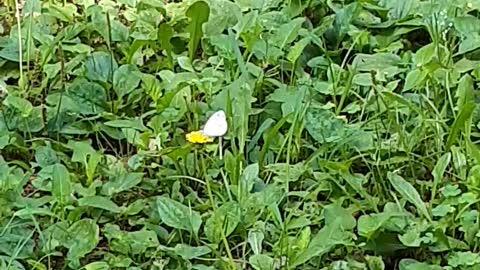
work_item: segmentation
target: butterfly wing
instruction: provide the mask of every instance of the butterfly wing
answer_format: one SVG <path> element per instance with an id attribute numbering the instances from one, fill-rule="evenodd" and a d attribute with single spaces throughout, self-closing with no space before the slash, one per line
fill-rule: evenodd
<path id="1" fill-rule="evenodd" d="M 202 131 L 204 135 L 211 137 L 220 137 L 226 134 L 228 127 L 225 114 L 224 111 L 218 111 L 213 114 L 207 121 Z"/>

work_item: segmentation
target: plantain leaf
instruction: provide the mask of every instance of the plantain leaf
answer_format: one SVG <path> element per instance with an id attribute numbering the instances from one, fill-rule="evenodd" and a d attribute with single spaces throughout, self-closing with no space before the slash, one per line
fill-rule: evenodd
<path id="1" fill-rule="evenodd" d="M 430 221 L 431 221 L 430 215 L 425 205 L 416 189 L 410 183 L 405 180 L 400 176 L 392 172 L 388 172 L 387 177 L 394 188 L 398 192 L 406 199 L 411 203 L 416 206 L 417 210 L 423 215 Z"/>

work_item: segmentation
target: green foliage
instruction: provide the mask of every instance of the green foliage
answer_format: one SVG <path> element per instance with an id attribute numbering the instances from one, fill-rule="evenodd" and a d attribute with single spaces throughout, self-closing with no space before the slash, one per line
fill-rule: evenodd
<path id="1" fill-rule="evenodd" d="M 480 268 L 480 188 L 479 114 L 477 88 L 480 81 L 480 2 L 462 0 L 300 1 L 193 0 L 185 1 L 148 0 L 20 1 L 5 0 L 0 7 L 0 269 L 75 269 L 98 270 L 116 269 L 269 270 L 279 269 L 426 270 L 467 270 Z M 210 144 L 192 145 L 185 140 L 186 133 L 200 130 L 209 116 L 218 109 L 227 112 L 228 134 Z"/>

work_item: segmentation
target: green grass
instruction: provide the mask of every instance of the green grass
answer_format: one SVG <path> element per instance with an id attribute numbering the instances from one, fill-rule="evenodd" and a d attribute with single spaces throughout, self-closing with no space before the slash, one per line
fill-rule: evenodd
<path id="1" fill-rule="evenodd" d="M 480 77 L 480 1 L 360 0 L 342 1 L 296 0 L 243 1 L 213 0 L 171 1 L 160 0 L 76 1 L 5 0 L 0 5 L 0 269 L 78 269 L 93 270 L 116 269 L 272 270 L 276 269 L 427 270 L 473 270 L 480 266 L 480 151 L 477 146 L 480 138 L 477 88 Z M 225 110 L 229 128 L 225 136 L 207 144 L 190 144 L 185 135 L 201 129 L 213 111 Z"/>

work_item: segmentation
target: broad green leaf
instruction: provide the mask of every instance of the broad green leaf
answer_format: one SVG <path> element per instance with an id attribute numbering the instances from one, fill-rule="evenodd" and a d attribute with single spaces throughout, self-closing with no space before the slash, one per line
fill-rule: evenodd
<path id="1" fill-rule="evenodd" d="M 335 116 L 332 112 L 327 110 L 315 108 L 309 108 L 306 115 L 305 122 L 305 126 L 309 134 L 319 143 L 326 143 L 337 142 L 347 137 L 349 132 L 343 121 Z"/>
<path id="2" fill-rule="evenodd" d="M 223 34 L 219 34 L 209 37 L 209 39 L 210 43 L 214 46 L 218 53 L 218 55 L 226 59 L 233 60 L 237 59 L 236 58 L 235 52 L 236 40 L 231 38 L 227 35 Z"/>
<path id="3" fill-rule="evenodd" d="M 35 150 L 35 160 L 37 164 L 41 167 L 45 167 L 59 163 L 59 159 L 56 152 L 49 146 L 41 146 L 36 149 Z"/>
<path id="4" fill-rule="evenodd" d="M 192 266 L 192 270 L 217 270 L 217 268 L 213 266 L 208 266 L 201 264 L 196 264 Z"/>
<path id="5" fill-rule="evenodd" d="M 214 211 L 212 215 L 206 222 L 204 230 L 207 237 L 211 243 L 219 244 L 222 239 L 222 233 L 227 237 L 233 232 L 239 223 L 241 219 L 240 207 L 237 203 L 233 202 L 228 202 L 223 205 Z"/>
<path id="6" fill-rule="evenodd" d="M 38 270 L 46 270 L 48 269 L 46 265 L 41 262 L 38 261 L 33 259 L 28 259 L 30 260 L 26 260 L 26 261 L 30 267 L 29 269 Z M 16 269 L 20 269 L 24 270 L 24 268 L 22 267 Z M 1 263 L 0 261 L 0 267 L 2 267 Z M 14 269 L 10 269 L 8 270 L 12 270 Z M 14 264 L 16 267 L 15 263 Z M 1 261 L 1 258 L 0 260 Z"/>
<path id="7" fill-rule="evenodd" d="M 369 72 L 373 70 L 378 71 L 384 72 L 389 71 L 396 71 L 395 74 L 401 70 L 397 67 L 402 64 L 402 59 L 398 55 L 390 53 L 377 53 L 375 54 L 360 54 L 356 55 L 352 63 L 352 66 L 355 67 L 355 70 L 360 71 Z M 394 75 L 393 73 L 389 75 Z"/>
<path id="8" fill-rule="evenodd" d="M 139 86 L 141 78 L 141 73 L 135 65 L 126 64 L 121 66 L 114 72 L 113 77 L 113 88 L 117 94 L 118 99 L 123 99 L 122 98 L 130 93 Z"/>
<path id="9" fill-rule="evenodd" d="M 444 269 L 440 266 L 430 264 L 416 261 L 412 259 L 402 259 L 399 264 L 399 270 L 441 270 Z"/>
<path id="10" fill-rule="evenodd" d="M 263 232 L 256 230 L 250 230 L 248 233 L 248 242 L 255 256 L 261 254 L 262 250 L 262 244 L 264 237 L 264 236 Z"/>
<path id="11" fill-rule="evenodd" d="M 117 20 L 112 20 L 111 23 L 111 37 L 112 41 L 117 42 L 124 42 L 128 41 L 129 35 L 129 28 L 126 26 L 121 22 Z"/>
<path id="12" fill-rule="evenodd" d="M 4 60 L 3 59 L 18 63 L 20 61 L 19 56 L 20 54 L 18 44 L 17 42 L 10 42 L 0 50 L 0 60 Z M 28 60 L 26 56 L 27 56 L 26 49 L 27 48 L 23 47 L 22 58 L 23 62 Z"/>
<path id="13" fill-rule="evenodd" d="M 99 241 L 99 228 L 95 221 L 91 219 L 82 219 L 82 220 L 75 222 L 72 226 L 68 228 L 68 235 L 67 240 L 64 244 L 69 250 L 67 256 L 69 260 L 77 260 L 84 257 L 85 255 L 94 250 L 97 245 Z"/>
<path id="14" fill-rule="evenodd" d="M 104 262 L 92 262 L 94 263 L 89 263 L 89 264 L 84 266 L 85 268 L 85 270 L 106 270 L 110 269 L 108 263 Z"/>
<path id="15" fill-rule="evenodd" d="M 305 173 L 307 169 L 303 162 L 302 162 L 295 164 L 277 163 L 271 164 L 266 166 L 267 171 L 271 172 L 277 175 L 276 180 L 279 182 L 287 182 L 285 181 L 295 182 L 299 180 L 301 176 Z"/>
<path id="16" fill-rule="evenodd" d="M 199 229 L 202 222 L 200 214 L 188 207 L 178 202 L 167 197 L 162 196 L 157 198 L 156 203 L 158 213 L 162 222 L 171 227 L 188 231 L 196 235 L 198 234 Z"/>
<path id="17" fill-rule="evenodd" d="M 52 165 L 52 194 L 57 201 L 58 201 L 60 205 L 66 205 L 68 200 L 71 195 L 72 189 L 69 172 L 64 165 L 60 164 Z"/>
<path id="18" fill-rule="evenodd" d="M 336 11 L 335 18 L 333 23 L 333 27 L 335 38 L 334 36 L 336 42 L 338 46 L 350 29 L 352 20 L 357 17 L 360 11 L 361 11 L 361 7 L 359 3 L 353 2 Z"/>
<path id="19" fill-rule="evenodd" d="M 368 238 L 372 237 L 375 232 L 382 228 L 382 227 L 387 220 L 391 218 L 391 213 L 384 212 L 384 213 L 366 215 L 362 215 L 358 220 L 358 234 L 361 236 Z"/>
<path id="20" fill-rule="evenodd" d="M 480 33 L 480 19 L 474 16 L 470 15 L 464 15 L 462 16 L 458 16 L 453 19 L 453 23 L 455 27 L 455 29 L 463 35 L 466 36 L 472 35 L 474 33 Z"/>
<path id="21" fill-rule="evenodd" d="M 310 39 L 309 37 L 305 37 L 296 43 L 290 50 L 287 56 L 287 59 L 293 64 L 295 64 L 302 53 L 306 47 L 306 46 L 310 44 Z"/>
<path id="22" fill-rule="evenodd" d="M 415 112 L 419 115 L 423 115 L 423 113 L 421 109 L 416 106 L 411 102 L 400 95 L 395 93 L 384 91 L 381 93 L 389 100 L 393 102 L 396 102 L 403 105 L 408 107 L 410 109 Z"/>
<path id="23" fill-rule="evenodd" d="M 126 240 L 130 246 L 130 253 L 138 255 L 140 254 L 144 254 L 148 248 L 155 248 L 159 246 L 158 238 L 155 232 L 147 229 L 143 229 L 139 231 L 128 232 L 127 235 Z"/>
<path id="24" fill-rule="evenodd" d="M 202 256 L 208 254 L 212 251 L 212 249 L 206 246 L 201 246 L 195 247 L 184 244 L 177 244 L 173 249 L 174 252 L 185 260 L 189 260 L 201 257 Z"/>
<path id="25" fill-rule="evenodd" d="M 269 118 L 265 120 L 257 130 L 255 134 L 251 139 L 249 143 L 247 148 L 247 152 L 250 152 L 257 144 L 261 137 L 275 122 L 273 119 Z"/>
<path id="26" fill-rule="evenodd" d="M 195 73 L 195 71 L 189 58 L 185 56 L 179 56 L 177 59 L 178 65 L 183 69 L 190 72 Z"/>
<path id="27" fill-rule="evenodd" d="M 256 15 L 257 14 L 256 10 L 252 10 L 249 12 L 243 13 L 239 6 L 237 1 L 208 1 L 211 10 L 210 13 L 211 15 L 208 21 L 204 26 L 204 34 L 209 37 L 215 35 L 222 33 L 231 28 L 244 19 L 250 18 L 253 22 L 249 25 L 255 25 L 255 19 L 251 16 L 252 14 Z M 260 5 L 259 9 L 264 8 L 264 3 L 256 3 L 252 2 L 251 5 L 254 6 Z M 240 35 L 242 29 L 234 28 L 236 33 Z M 249 31 L 253 28 L 248 28 Z"/>
<path id="28" fill-rule="evenodd" d="M 78 200 L 79 206 L 86 206 L 101 209 L 115 213 L 119 213 L 121 212 L 121 208 L 109 199 L 105 197 L 99 196 L 88 196 L 90 197 L 85 197 Z"/>
<path id="29" fill-rule="evenodd" d="M 104 122 L 105 125 L 110 127 L 123 128 L 131 128 L 135 129 L 139 131 L 147 131 L 148 129 L 143 125 L 142 120 L 143 119 L 137 118 L 133 119 L 124 119 L 126 120 L 121 119 L 109 121 Z"/>
<path id="30" fill-rule="evenodd" d="M 4 80 L 0 80 L 0 93 L 8 93 L 7 86 L 7 85 Z"/>
<path id="31" fill-rule="evenodd" d="M 299 216 L 301 217 L 291 219 L 288 223 L 287 225 L 287 229 L 290 230 L 295 229 L 304 228 L 310 225 L 311 225 L 312 221 L 308 218 L 304 216 Z M 301 196 L 303 194 L 299 192 L 298 194 Z M 294 194 L 294 192 L 291 192 L 291 194 Z M 283 190 L 280 191 L 283 192 Z"/>
<path id="32" fill-rule="evenodd" d="M 123 210 L 123 214 L 133 216 L 131 215 L 136 215 L 141 212 L 144 208 L 146 208 L 147 203 L 146 202 L 144 199 L 139 199 L 130 204 Z"/>
<path id="33" fill-rule="evenodd" d="M 20 225 L 23 223 L 25 224 L 25 221 L 20 221 L 16 228 L 12 228 L 4 229 L 5 232 L 3 234 L 0 238 L 1 243 L 0 247 L 0 251 L 3 255 L 0 255 L 0 264 L 2 259 L 8 258 L 8 262 L 14 257 L 18 259 L 34 258 L 34 246 L 36 245 L 33 238 L 34 232 L 25 225 Z M 23 244 L 22 246 L 17 245 L 21 240 Z M 31 221 L 32 216 L 28 217 Z M 2 270 L 7 268 L 0 268 Z"/>
<path id="34" fill-rule="evenodd" d="M 337 205 L 328 205 L 324 214 L 325 220 L 325 225 L 312 239 L 309 244 L 307 249 L 294 257 L 289 265 L 292 267 L 298 266 L 303 264 L 314 257 L 323 255 L 333 249 L 337 246 L 348 245 L 352 244 L 353 236 L 351 231 L 356 225 L 355 219 L 349 211 Z"/>
<path id="35" fill-rule="evenodd" d="M 238 185 L 237 197 L 240 202 L 244 202 L 248 198 L 253 186 L 258 179 L 259 169 L 259 165 L 256 163 L 254 163 L 249 165 L 244 169 L 239 182 Z"/>
<path id="36" fill-rule="evenodd" d="M 19 261 L 15 260 L 10 257 L 4 256 L 0 256 L 0 267 L 1 269 L 10 270 L 26 270 L 26 269 Z M 44 269 L 40 269 L 38 270 L 42 270 Z"/>
<path id="37" fill-rule="evenodd" d="M 457 141 L 459 133 L 464 130 L 467 123 L 469 123 L 476 105 L 473 101 L 469 101 L 463 106 L 461 111 L 460 112 L 457 116 L 450 130 L 449 134 L 447 138 L 446 147 L 448 149 Z"/>
<path id="38" fill-rule="evenodd" d="M 10 145 L 11 141 L 12 143 L 12 138 L 8 135 L 2 135 L 4 136 L 0 136 L 0 150 L 6 149 L 4 148 L 9 145 Z"/>
<path id="39" fill-rule="evenodd" d="M 385 270 L 385 264 L 381 257 L 379 256 L 372 256 L 366 255 L 368 256 L 365 256 L 369 270 Z"/>
<path id="40" fill-rule="evenodd" d="M 433 58 L 436 52 L 436 45 L 432 43 L 429 44 L 425 46 L 424 46 L 417 51 L 414 55 L 412 59 L 414 64 L 418 67 L 423 66 L 429 63 Z"/>
<path id="41" fill-rule="evenodd" d="M 263 254 L 257 254 L 259 255 L 254 255 L 249 258 L 249 262 L 252 267 L 256 270 L 269 270 L 274 269 L 274 259 L 267 255 Z"/>
<path id="42" fill-rule="evenodd" d="M 203 31 L 202 27 L 204 23 L 208 21 L 210 10 L 209 5 L 205 2 L 200 0 L 193 3 L 186 11 L 186 15 L 190 20 L 187 30 L 189 33 L 189 44 L 188 42 L 189 56 L 190 60 L 193 60 L 195 55 L 197 51 L 198 46 L 203 35 Z"/>
<path id="43" fill-rule="evenodd" d="M 49 14 L 65 22 L 73 23 L 73 18 L 77 15 L 77 6 L 71 3 L 65 3 L 65 5 L 57 5 L 52 3 L 52 4 L 47 5 L 48 11 Z"/>
<path id="44" fill-rule="evenodd" d="M 432 215 L 436 217 L 442 217 L 446 216 L 450 213 L 456 210 L 455 209 L 455 208 L 449 205 L 441 204 L 439 205 L 438 205 L 432 209 Z"/>
<path id="45" fill-rule="evenodd" d="M 43 117 L 44 111 L 43 105 L 38 105 L 40 106 L 33 107 L 33 109 L 29 116 L 21 119 L 16 127 L 19 131 L 23 132 L 34 133 L 39 132 L 44 129 L 45 126 Z"/>
<path id="46" fill-rule="evenodd" d="M 97 153 L 90 155 L 86 164 L 85 165 L 85 171 L 87 178 L 87 182 L 86 180 L 88 187 L 92 183 L 95 177 L 96 169 L 100 162 L 103 157 L 102 154 L 98 153 Z"/>
<path id="47" fill-rule="evenodd" d="M 356 225 L 356 220 L 352 215 L 351 211 L 344 208 L 336 204 L 332 204 L 324 207 L 324 211 L 325 225 L 337 226 L 337 229 L 348 230 L 352 230 Z"/>
<path id="48" fill-rule="evenodd" d="M 165 2 L 161 0 L 139 0 L 139 2 L 143 3 L 156 8 L 165 8 Z"/>
<path id="49" fill-rule="evenodd" d="M 264 164 L 267 151 L 269 148 L 278 132 L 287 121 L 289 117 L 291 114 L 284 116 L 267 132 L 266 137 L 264 144 L 262 147 L 260 152 L 258 161 L 259 167 L 263 167 Z"/>
<path id="50" fill-rule="evenodd" d="M 366 182 L 367 181 L 366 177 L 360 174 L 355 174 L 355 175 L 344 173 L 342 173 L 342 177 L 354 190 L 356 192 L 362 196 L 364 196 L 365 197 L 367 193 L 366 192 L 365 188 L 363 186 Z"/>
<path id="51" fill-rule="evenodd" d="M 467 157 L 465 156 L 463 148 L 458 147 L 453 145 L 450 149 L 452 154 L 452 159 L 455 171 L 457 176 L 461 179 L 466 179 L 467 175 L 467 170 L 470 169 L 469 163 L 467 161 Z"/>
<path id="52" fill-rule="evenodd" d="M 400 2 L 395 0 L 382 0 L 381 2 L 380 0 L 380 5 L 384 7 L 388 10 L 388 16 L 390 20 L 398 20 L 402 19 L 406 17 L 415 11 L 415 6 L 416 8 L 417 2 L 414 0 L 405 0 Z"/>
<path id="53" fill-rule="evenodd" d="M 360 74 L 355 74 L 353 78 L 353 83 L 357 85 L 364 86 L 373 86 L 374 84 L 373 85 L 372 75 L 369 73 L 358 73 Z"/>
<path id="54" fill-rule="evenodd" d="M 113 59 L 111 54 L 106 52 L 98 51 L 91 54 L 86 60 L 85 65 L 86 77 L 93 81 L 107 82 L 111 82 L 113 78 L 114 72 L 117 70 L 118 66 L 117 62 Z"/>
<path id="55" fill-rule="evenodd" d="M 17 216 L 21 218 L 26 218 L 31 219 L 32 216 L 36 215 L 43 216 L 47 216 L 56 217 L 56 215 L 51 211 L 47 208 L 32 208 L 29 207 L 16 211 L 14 215 Z"/>
<path id="56" fill-rule="evenodd" d="M 87 161 L 88 156 L 95 154 L 96 152 L 91 145 L 91 141 L 76 141 L 70 140 L 68 143 L 68 147 L 73 150 L 73 154 L 71 158 L 72 162 L 75 162 L 86 163 Z"/>
<path id="57" fill-rule="evenodd" d="M 422 241 L 420 233 L 416 230 L 408 230 L 408 231 L 398 237 L 398 238 L 404 246 L 411 247 L 420 247 Z"/>
<path id="58" fill-rule="evenodd" d="M 93 49 L 89 46 L 81 43 L 73 45 L 62 45 L 62 49 L 65 51 L 72 52 L 72 53 L 85 54 L 91 53 Z"/>
<path id="59" fill-rule="evenodd" d="M 306 250 L 295 257 L 291 264 L 292 267 L 300 265 L 317 256 L 320 256 L 332 250 L 338 245 L 352 245 L 352 233 L 337 229 L 333 226 L 325 226 L 314 236 Z"/>
<path id="60" fill-rule="evenodd" d="M 11 107 L 17 109 L 20 113 L 22 117 L 27 117 L 32 113 L 33 107 L 31 103 L 27 100 L 20 97 L 15 96 L 11 95 L 8 95 L 3 101 L 3 105 Z"/>
<path id="61" fill-rule="evenodd" d="M 480 256 L 478 253 L 474 253 L 469 251 L 465 252 L 454 252 L 448 259 L 448 264 L 453 267 L 470 267 L 474 266 L 476 267 L 480 266 Z"/>
<path id="62" fill-rule="evenodd" d="M 126 191 L 134 187 L 138 184 L 143 180 L 143 173 L 123 173 L 119 175 L 111 178 L 110 178 L 108 182 L 105 183 L 102 187 L 102 193 L 108 196 L 112 196 L 113 195 L 121 192 Z"/>
<path id="63" fill-rule="evenodd" d="M 307 63 L 308 66 L 314 68 L 318 68 L 324 70 L 326 70 L 330 65 L 329 61 L 323 56 L 318 56 L 309 60 Z M 357 59 L 356 57 L 354 60 L 354 62 L 356 58 Z"/>
<path id="64" fill-rule="evenodd" d="M 298 252 L 305 252 L 307 249 L 310 243 L 311 237 L 311 230 L 309 226 L 308 226 L 303 229 L 298 237 L 295 242 L 294 245 Z"/>
<path id="65" fill-rule="evenodd" d="M 26 2 L 24 6 L 23 7 L 23 12 L 24 12 L 23 16 L 32 16 L 34 12 L 35 13 L 41 13 L 42 6 L 42 2 L 39 0 L 33 0 Z"/>
<path id="66" fill-rule="evenodd" d="M 305 20 L 303 17 L 299 17 L 292 20 L 280 26 L 273 37 L 272 40 L 273 45 L 276 45 L 278 48 L 283 49 L 287 45 L 294 41 L 297 37 L 300 29 Z"/>
<path id="67" fill-rule="evenodd" d="M 424 81 L 427 76 L 427 72 L 421 69 L 414 69 L 408 73 L 406 77 L 404 86 L 403 91 L 407 91 L 418 87 L 422 85 L 423 85 Z"/>
<path id="68" fill-rule="evenodd" d="M 172 50 L 173 50 L 172 45 L 170 42 L 174 34 L 174 30 L 173 29 L 170 25 L 166 23 L 162 23 L 159 27 L 158 32 L 158 40 L 160 44 L 161 48 L 165 50 L 170 67 L 173 67 L 173 63 Z"/>
<path id="69" fill-rule="evenodd" d="M 431 199 L 432 197 L 432 202 L 436 195 L 437 187 L 441 182 L 442 182 L 445 171 L 450 162 L 451 158 L 451 154 L 450 152 L 443 154 L 437 162 L 433 170 L 432 171 L 433 179 L 432 194 Z"/>
<path id="70" fill-rule="evenodd" d="M 255 10 L 256 11 L 250 12 L 249 12 L 240 17 L 239 18 L 237 23 L 233 28 L 237 34 L 237 35 L 241 35 L 243 34 L 247 36 L 250 31 L 251 33 L 251 29 L 254 28 L 258 21 L 259 12 Z M 249 39 L 251 38 L 245 38 L 246 46 L 246 48 L 250 51 L 252 50 L 253 46 L 253 44 L 257 41 L 255 38 Z"/>
<path id="71" fill-rule="evenodd" d="M 390 182 L 397 192 L 399 192 L 405 199 L 411 203 L 416 206 L 417 210 L 425 217 L 431 222 L 431 218 L 429 213 L 417 190 L 410 183 L 405 180 L 400 176 L 392 172 L 388 172 L 387 177 Z"/>
<path id="72" fill-rule="evenodd" d="M 470 75 L 466 74 L 459 80 L 457 90 L 455 94 L 455 97 L 457 97 L 457 101 L 456 105 L 458 110 L 461 110 L 465 104 L 469 102 L 474 99 L 475 94 L 474 93 L 474 83 L 473 79 Z"/>
<path id="73" fill-rule="evenodd" d="M 269 100 L 282 103 L 281 106 L 283 116 L 287 115 L 294 112 L 304 105 L 301 104 L 304 100 L 306 93 L 306 89 L 302 88 L 298 89 L 294 87 L 290 87 L 285 85 L 283 85 L 277 89 L 269 96 Z M 291 123 L 293 119 L 289 119 Z M 293 113 L 291 117 L 293 118 Z"/>
<path id="74" fill-rule="evenodd" d="M 479 61 L 473 61 L 464 57 L 458 61 L 454 64 L 454 69 L 460 73 L 463 73 L 468 72 L 474 69 L 479 65 Z"/>
<path id="75" fill-rule="evenodd" d="M 107 106 L 107 101 L 105 89 L 101 85 L 97 83 L 90 82 L 84 79 L 77 79 L 70 85 L 67 88 L 66 94 L 63 98 L 62 102 L 62 106 L 63 110 L 85 115 L 95 115 L 100 113 L 104 111 Z"/>
<path id="76" fill-rule="evenodd" d="M 109 240 L 111 249 L 116 252 L 119 252 L 123 254 L 129 254 L 136 255 L 143 254 L 150 248 L 158 248 L 159 242 L 157 236 L 155 232 L 150 230 L 144 229 L 137 231 L 131 231 L 129 232 L 120 230 L 119 226 L 109 223 L 105 225 L 104 232 L 105 237 Z"/>
<path id="77" fill-rule="evenodd" d="M 299 15 L 308 7 L 308 4 L 300 0 L 292 0 L 294 1 L 290 1 L 290 2 L 286 11 L 286 12 L 289 16 L 291 18 L 297 17 Z"/>
<path id="78" fill-rule="evenodd" d="M 455 56 L 464 54 L 466 53 L 477 49 L 480 48 L 480 34 L 473 32 L 468 34 L 464 39 L 460 41 L 460 45 L 459 46 L 458 51 L 455 55 Z"/>

